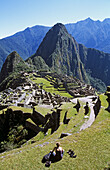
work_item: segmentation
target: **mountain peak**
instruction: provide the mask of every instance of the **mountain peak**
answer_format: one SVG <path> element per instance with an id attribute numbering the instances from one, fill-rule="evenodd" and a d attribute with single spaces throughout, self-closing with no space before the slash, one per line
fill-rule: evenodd
<path id="1" fill-rule="evenodd" d="M 107 23 L 110 24 L 110 18 L 107 18 L 103 20 L 103 23 Z"/>
<path id="2" fill-rule="evenodd" d="M 45 60 L 46 64 L 51 64 L 47 62 L 50 62 L 48 61 L 47 61 L 49 57 L 54 51 L 55 50 L 57 45 L 58 45 L 58 41 L 61 40 L 61 37 L 68 37 L 69 35 L 64 25 L 60 23 L 58 23 L 54 25 L 47 33 L 39 47 L 36 53 L 36 56 L 40 56 Z"/>
<path id="3" fill-rule="evenodd" d="M 67 31 L 64 25 L 60 23 L 58 23 L 52 27 L 48 32 L 40 45 L 35 55 L 36 56 L 41 56 L 44 60 L 47 65 L 54 71 L 56 71 L 59 73 L 65 74 L 68 75 L 72 75 L 74 74 L 78 78 L 83 81 L 83 74 L 86 79 L 86 76 L 83 64 L 80 61 L 78 53 L 78 45 L 76 41 L 74 39 Z M 76 68 L 78 67 L 79 69 Z M 81 67 L 82 69 L 80 69 Z"/>
<path id="4" fill-rule="evenodd" d="M 61 23 L 57 23 L 52 27 L 56 27 L 56 26 L 60 27 L 64 27 L 65 26 Z"/>
<path id="5" fill-rule="evenodd" d="M 8 55 L 6 60 L 8 60 L 8 58 L 13 58 L 17 57 L 20 58 L 19 54 L 15 51 L 14 51 Z"/>
<path id="6" fill-rule="evenodd" d="M 24 60 L 20 57 L 20 55 L 15 51 L 14 51 L 8 55 L 5 61 L 4 65 L 11 63 L 13 66 L 13 67 L 20 62 Z M 11 67 L 11 69 L 12 69 L 12 68 Z"/>
<path id="7" fill-rule="evenodd" d="M 13 72 L 19 71 L 17 72 L 24 70 L 25 68 L 26 70 L 28 66 L 26 65 L 24 61 L 19 55 L 16 51 L 14 51 L 8 55 L 2 67 L 0 74 L 0 82 L 1 82 Z"/>
<path id="8" fill-rule="evenodd" d="M 60 32 L 64 32 L 68 33 L 65 27 L 62 23 L 58 23 L 54 25 L 50 30 L 50 31 L 54 31 L 56 34 Z"/>
<path id="9" fill-rule="evenodd" d="M 94 22 L 94 20 L 92 20 L 89 16 L 86 20 L 85 18 L 85 21 L 90 22 Z"/>
<path id="10" fill-rule="evenodd" d="M 58 23 L 54 25 L 53 28 L 64 28 L 65 27 L 62 23 Z"/>

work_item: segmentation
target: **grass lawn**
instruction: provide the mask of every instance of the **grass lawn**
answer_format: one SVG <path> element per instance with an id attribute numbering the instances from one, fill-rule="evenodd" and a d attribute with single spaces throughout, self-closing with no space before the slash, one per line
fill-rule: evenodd
<path id="1" fill-rule="evenodd" d="M 32 113 L 33 109 L 29 108 L 22 107 L 14 106 L 10 106 L 9 109 L 10 107 L 13 111 L 16 110 L 20 110 L 24 112 L 25 113 Z"/>
<path id="2" fill-rule="evenodd" d="M 50 151 L 55 145 L 56 141 L 60 141 L 62 147 L 64 148 L 65 152 L 62 160 L 58 162 L 54 163 L 52 163 L 49 169 L 52 170 L 74 170 L 72 169 L 81 170 L 101 170 L 108 166 L 109 163 L 110 165 L 110 113 L 104 110 L 107 106 L 106 97 L 103 95 L 100 96 L 102 103 L 102 107 L 95 121 L 90 128 L 88 128 L 82 131 L 79 131 L 79 127 L 81 126 L 84 121 L 83 116 L 84 118 L 84 111 L 83 107 L 82 107 L 77 115 L 72 103 L 65 103 L 65 104 L 61 106 L 62 110 L 60 120 L 61 125 L 59 129 L 54 133 L 52 135 L 42 136 L 42 138 L 40 133 L 39 136 L 39 141 L 37 136 L 32 139 L 36 141 L 36 142 L 32 144 L 26 144 L 22 147 L 18 149 L 13 150 L 9 152 L 6 152 L 0 155 L 0 170 L 28 170 L 26 169 L 32 170 L 47 169 L 44 164 L 41 163 L 42 157 Z M 72 118 L 71 119 L 68 125 L 63 125 L 62 123 L 64 115 L 64 114 L 67 109 L 68 111 L 68 115 L 67 113 L 68 118 Z M 70 149 L 74 150 L 77 156 L 76 158 L 70 158 L 68 154 L 66 152 Z M 67 132 L 73 134 L 69 136 L 61 139 L 59 139 L 61 132 Z"/>

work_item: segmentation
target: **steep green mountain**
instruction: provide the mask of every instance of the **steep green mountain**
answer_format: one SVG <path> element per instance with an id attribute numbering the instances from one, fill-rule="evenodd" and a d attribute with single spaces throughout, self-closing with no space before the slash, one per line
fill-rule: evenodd
<path id="1" fill-rule="evenodd" d="M 19 73 L 21 71 L 25 70 L 29 70 L 29 68 L 27 64 L 25 62 L 19 55 L 15 50 L 14 52 L 13 52 L 9 55 L 7 57 L 5 62 L 2 67 L 0 74 L 0 83 L 12 73 L 14 72 L 15 73 Z"/>
<path id="2" fill-rule="evenodd" d="M 94 87 L 98 89 L 98 91 L 102 91 L 106 90 L 106 88 L 105 84 L 108 85 L 110 84 L 110 80 L 109 76 L 110 71 L 109 67 L 110 61 L 110 54 L 105 53 L 94 49 L 88 48 L 82 45 L 77 43 L 73 37 L 68 33 L 64 25 L 59 23 L 53 27 L 49 30 L 39 47 L 35 54 L 30 59 L 35 66 L 37 64 L 34 62 L 34 58 L 38 56 L 41 56 L 44 60 L 46 64 L 50 67 L 50 69 L 59 73 L 75 76 L 82 81 L 92 84 Z"/>
<path id="3" fill-rule="evenodd" d="M 68 33 L 64 25 L 59 23 L 57 24 L 49 30 L 42 42 L 37 51 L 35 55 L 37 56 L 41 56 L 45 61 L 47 65 L 51 68 L 51 70 L 55 71 L 59 73 L 63 73 L 64 74 L 78 76 L 76 77 L 83 81 L 88 82 L 87 76 L 82 62 L 81 62 L 79 54 L 77 50 L 78 49 L 78 45 L 74 38 L 70 35 Z"/>
<path id="4" fill-rule="evenodd" d="M 94 78 L 100 79 L 108 86 L 110 83 L 110 66 L 109 68 L 110 64 L 110 54 L 102 52 L 98 50 L 90 48 L 86 48 L 86 47 L 80 44 L 79 45 L 79 54 L 84 65 L 84 67 L 89 74 L 90 75 Z"/>
<path id="5" fill-rule="evenodd" d="M 75 38 L 77 42 L 85 45 L 86 47 L 91 48 L 95 48 L 102 51 L 110 53 L 110 19 L 108 18 L 101 22 L 102 21 L 95 21 L 89 18 L 86 19 L 72 24 L 67 24 L 65 25 L 68 32 Z M 17 33 L 11 36 L 0 40 L 0 70 L 7 56 L 8 55 L 13 51 L 17 51 L 23 59 L 26 59 L 35 53 L 40 44 L 50 27 L 40 26 L 36 25 L 36 26 L 29 28 L 27 28 L 23 31 Z"/>

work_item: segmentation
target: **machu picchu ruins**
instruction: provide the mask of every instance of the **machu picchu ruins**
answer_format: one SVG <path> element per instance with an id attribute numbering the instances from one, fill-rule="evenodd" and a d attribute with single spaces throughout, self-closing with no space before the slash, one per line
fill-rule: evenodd
<path id="1" fill-rule="evenodd" d="M 26 81 L 20 82 L 20 86 L 15 86 L 15 84 L 14 83 L 14 88 L 10 88 L 3 90 L 5 91 L 0 92 L 0 103 L 1 101 L 0 107 L 1 113 L 0 118 L 1 124 L 1 128 L 3 128 L 5 124 L 8 117 L 10 117 L 10 121 L 13 121 L 14 123 L 7 125 L 11 128 L 16 126 L 18 124 L 23 126 L 23 128 L 27 130 L 29 134 L 31 130 L 31 135 L 25 138 L 29 139 L 33 137 L 39 133 L 40 132 L 44 133 L 46 136 L 48 133 L 49 128 L 51 130 L 51 134 L 55 132 L 59 127 L 61 123 L 65 124 L 69 124 L 71 118 L 68 118 L 68 110 L 65 110 L 62 121 L 60 120 L 62 116 L 61 112 L 62 110 L 62 105 L 73 102 L 73 108 L 77 107 L 71 99 L 81 97 L 92 96 L 92 98 L 95 98 L 96 94 L 95 93 L 95 89 L 90 86 L 92 85 L 87 85 L 78 80 L 78 79 L 62 75 L 58 75 L 57 73 L 51 73 L 42 71 L 38 72 L 35 71 L 27 73 L 23 72 L 19 73 L 22 74 L 22 78 Z M 45 112 L 45 114 L 43 114 L 36 108 L 40 108 L 49 109 L 49 112 Z M 49 83 L 45 88 L 45 84 L 42 82 L 38 83 L 40 82 L 37 80 L 42 80 L 41 79 L 46 81 Z M 63 94 L 64 90 L 68 95 L 68 97 L 67 98 L 64 94 L 64 97 Z M 31 110 L 29 111 L 23 111 L 22 108 L 29 109 Z M 62 94 L 61 96 L 57 92 L 56 94 L 56 90 Z M 17 139 L 18 144 L 20 142 L 21 138 L 19 140 Z M 51 92 L 49 91 L 49 87 L 53 91 Z M 16 107 L 15 111 L 12 109 Z M 80 107 L 77 111 L 79 112 Z M 17 122 L 17 124 L 14 122 L 18 121 Z"/>
<path id="2" fill-rule="evenodd" d="M 30 169 L 44 169 L 51 166 L 51 169 L 65 170 L 82 169 L 109 169 L 110 167 L 109 157 L 110 139 L 110 89 L 109 82 L 110 84 L 110 68 L 109 70 L 110 55 L 101 51 L 92 48 L 88 48 L 76 41 L 72 34 L 69 34 L 67 28 L 70 30 L 74 27 L 74 24 L 63 25 L 62 23 L 57 23 L 52 27 L 47 29 L 47 33 L 45 34 L 44 28 L 41 26 L 30 28 L 30 27 L 23 31 L 8 38 L 8 45 L 6 51 L 2 49 L 7 43 L 7 38 L 3 40 L 3 47 L 1 43 L 0 47 L 1 55 L 7 54 L 7 58 L 0 60 L 0 70 L 1 68 L 0 75 L 0 169 L 15 169 L 19 170 Z M 83 28 L 87 25 L 92 28 L 93 21 L 89 18 L 88 18 L 78 34 L 79 38 L 81 36 L 85 37 L 89 29 L 86 30 L 86 33 L 83 33 Z M 98 35 L 102 41 L 105 34 L 104 27 L 100 27 L 103 31 L 103 36 L 98 29 Z M 109 22 L 103 21 L 104 22 L 97 21 L 98 25 L 105 23 L 107 31 Z M 79 27 L 80 23 L 79 21 L 73 32 Z M 12 38 L 17 36 L 17 42 Z M 93 25 L 98 27 L 95 21 Z M 25 58 L 21 55 L 25 53 Z M 33 37 L 35 33 L 37 37 Z M 92 40 L 93 44 L 96 40 Z M 40 44 L 37 43 L 39 39 Z"/>

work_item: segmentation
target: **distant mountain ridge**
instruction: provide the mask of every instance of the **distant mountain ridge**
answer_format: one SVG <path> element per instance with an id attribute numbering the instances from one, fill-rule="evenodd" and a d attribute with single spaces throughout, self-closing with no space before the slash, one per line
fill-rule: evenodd
<path id="1" fill-rule="evenodd" d="M 65 25 L 69 33 L 75 38 L 77 42 L 83 44 L 87 47 L 90 48 L 94 48 L 107 53 L 110 53 L 110 18 L 108 18 L 103 21 L 102 22 L 98 20 L 96 21 L 92 20 L 91 18 L 87 18 L 86 20 L 80 21 L 76 23 L 71 24 L 67 24 Z"/>
<path id="2" fill-rule="evenodd" d="M 110 53 L 110 20 L 109 18 L 104 20 L 103 22 L 99 21 L 93 21 L 92 19 L 88 18 L 88 19 L 72 24 L 67 24 L 65 25 L 68 32 L 75 38 L 77 42 L 85 45 L 86 47 L 95 48 L 105 52 Z M 29 28 L 28 28 L 23 31 L 17 33 L 9 37 L 2 39 L 0 39 L 0 70 L 7 56 L 13 51 L 17 51 L 24 60 L 26 59 L 35 53 L 41 42 L 50 28 L 51 27 L 40 26 L 36 25 L 36 26 Z"/>
<path id="3" fill-rule="evenodd" d="M 21 57 L 25 60 L 26 59 L 36 52 L 36 50 L 39 46 L 39 45 L 44 37 L 46 33 L 49 29 L 49 27 L 39 26 L 35 26 L 31 28 L 27 28 L 23 31 L 17 33 L 11 36 L 0 40 L 0 70 L 6 58 L 11 52 L 16 51 L 18 52 Z"/>

